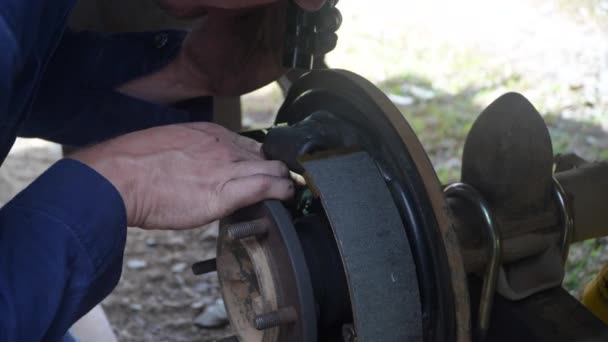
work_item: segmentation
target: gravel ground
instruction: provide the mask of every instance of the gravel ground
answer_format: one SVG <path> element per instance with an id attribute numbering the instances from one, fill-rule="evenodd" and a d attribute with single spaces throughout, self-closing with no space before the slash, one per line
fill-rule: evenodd
<path id="1" fill-rule="evenodd" d="M 474 0 L 441 3 L 406 0 L 385 0 L 381 8 L 369 1 L 351 0 L 340 3 L 345 19 L 339 48 L 329 60 L 331 65 L 356 71 L 375 82 L 391 96 L 420 135 L 442 180 L 457 180 L 463 138 L 477 113 L 500 93 L 514 89 L 526 94 L 545 116 L 558 152 L 574 151 L 590 159 L 608 158 L 608 44 L 606 39 L 606 1 L 513 1 L 502 3 Z M 229 333 L 229 328 L 209 329 L 198 328 L 192 323 L 197 316 L 216 303 L 218 299 L 217 279 L 213 276 L 195 277 L 189 271 L 190 264 L 213 256 L 215 234 L 213 228 L 184 232 L 146 232 L 136 229 L 129 229 L 123 276 L 118 288 L 103 303 L 120 341 L 210 341 Z M 19 140 L 8 159 L 0 169 L 0 203 L 4 203 L 61 156 L 59 147 L 39 140 Z M 608 259 L 607 241 L 601 239 L 578 244 L 571 251 L 566 287 L 576 294 Z M 244 123 L 249 126 L 264 125 L 269 122 L 281 99 L 276 87 L 269 87 L 246 97 L 244 108 L 248 114 Z"/>
<path id="2" fill-rule="evenodd" d="M 104 303 L 108 315 L 118 334 L 120 341 L 211 341 L 216 338 L 226 336 L 228 330 L 224 328 L 216 329 L 201 329 L 193 324 L 193 320 L 208 307 L 212 306 L 219 298 L 217 279 L 215 275 L 193 276 L 189 268 L 192 263 L 214 257 L 215 241 L 217 230 L 213 228 L 186 232 L 148 232 L 133 228 L 129 232 L 126 261 L 120 285 Z"/>

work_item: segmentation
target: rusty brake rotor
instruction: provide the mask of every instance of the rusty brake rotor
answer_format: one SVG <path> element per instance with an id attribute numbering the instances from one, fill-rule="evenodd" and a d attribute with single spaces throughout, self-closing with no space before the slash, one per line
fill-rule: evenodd
<path id="1" fill-rule="evenodd" d="M 296 204 L 272 202 L 276 210 L 285 210 L 284 220 L 277 220 L 265 204 L 239 212 L 222 225 L 218 250 L 218 270 L 224 296 L 232 323 L 241 341 L 343 341 L 355 336 L 356 330 L 369 329 L 361 333 L 370 341 L 373 328 L 360 322 L 375 322 L 373 326 L 390 327 L 395 330 L 392 341 L 466 341 L 470 339 L 470 314 L 465 274 L 456 237 L 450 225 L 449 211 L 441 186 L 430 162 L 415 134 L 402 115 L 378 88 L 351 72 L 336 70 L 319 70 L 307 74 L 293 85 L 278 115 L 279 126 L 270 130 L 264 141 L 264 150 L 268 157 L 285 161 L 293 171 L 307 172 L 308 186 L 298 192 Z M 257 221 L 273 222 L 262 232 L 234 242 L 227 237 L 232 223 Z M 375 274 L 386 274 L 394 281 L 406 275 L 410 290 L 390 291 L 391 282 L 374 287 L 373 277 L 366 279 L 361 265 L 373 265 Z M 367 165 L 367 169 L 351 175 L 365 178 L 368 182 L 336 177 L 322 181 L 323 175 L 356 168 Z M 350 220 L 357 211 L 376 212 L 378 231 L 374 236 L 374 227 L 364 215 L 357 220 Z M 297 266 L 285 250 L 302 250 L 304 265 Z M 267 313 L 274 315 L 270 331 L 258 325 L 260 316 Z M 295 240 L 275 239 L 285 230 L 290 231 Z M 374 297 L 379 303 L 368 301 L 375 291 L 384 291 L 390 295 Z M 361 158 L 338 160 L 344 154 L 360 153 Z M 347 240 L 360 245 L 359 249 L 349 249 L 342 243 Z M 296 280 L 295 276 L 306 272 L 310 281 Z M 369 307 L 386 308 L 386 319 L 382 321 L 382 313 Z M 289 296 L 300 299 L 298 303 L 285 303 Z M 306 160 L 319 161 L 314 171 Z M 392 222 L 389 228 L 382 226 L 384 220 Z M 313 315 L 304 306 L 315 306 Z M 387 196 L 377 192 L 385 186 Z M 386 253 L 387 248 L 394 248 L 395 253 Z M 390 207 L 396 208 L 394 213 L 385 209 Z M 304 291 L 309 299 L 301 299 Z M 354 323 L 354 330 L 347 324 Z"/>

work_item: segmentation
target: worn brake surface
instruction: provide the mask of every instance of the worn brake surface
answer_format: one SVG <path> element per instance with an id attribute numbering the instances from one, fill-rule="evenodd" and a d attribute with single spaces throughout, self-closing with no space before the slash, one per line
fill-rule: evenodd
<path id="1" fill-rule="evenodd" d="M 339 70 L 314 70 L 292 85 L 273 128 L 253 134 L 263 141 L 266 156 L 283 161 L 294 171 L 304 175 L 307 184 L 298 188 L 296 198 L 289 202 L 267 201 L 238 212 L 221 222 L 216 265 L 228 314 L 236 334 L 224 341 L 260 342 L 489 341 L 533 340 L 538 341 L 602 341 L 608 334 L 605 327 L 559 286 L 570 242 L 608 234 L 597 230 L 597 222 L 608 222 L 608 213 L 595 205 L 599 194 L 608 194 L 608 181 L 602 177 L 601 187 L 591 188 L 585 184 L 608 173 L 608 163 L 589 164 L 579 172 L 553 174 L 551 141 L 545 124 L 535 108 L 521 95 L 512 93 L 502 96 L 484 111 L 470 132 L 466 143 L 463 166 L 463 182 L 442 187 L 420 142 L 400 112 L 380 90 L 359 75 Z M 577 320 L 571 320 L 569 312 L 577 312 Z M 554 303 L 549 313 L 545 308 L 547 302 Z M 577 202 L 569 200 L 572 193 L 577 196 Z"/>
<path id="2" fill-rule="evenodd" d="M 254 308 L 249 294 L 240 304 L 227 299 L 227 307 L 231 318 L 246 316 L 250 325 L 241 329 L 243 341 L 287 341 L 278 337 L 290 335 L 289 341 L 306 341 L 303 320 L 316 320 L 316 335 L 320 341 L 331 340 L 342 341 L 342 331 L 351 325 L 360 339 L 366 341 L 428 341 L 467 340 L 469 332 L 469 311 L 464 272 L 442 189 L 425 152 L 403 116 L 377 88 L 359 76 L 345 71 L 312 71 L 293 85 L 277 118 L 278 128 L 271 129 L 265 139 L 264 148 L 269 157 L 283 160 L 295 171 L 304 172 L 309 185 L 299 192 L 298 203 L 285 205 L 292 220 L 283 220 L 263 215 L 248 217 L 246 221 L 264 218 L 273 223 L 273 228 L 240 240 L 234 250 L 226 251 L 227 242 L 220 242 L 218 269 L 225 297 L 234 298 L 232 286 L 227 286 L 229 269 L 233 270 L 234 263 L 224 264 L 225 254 L 242 256 L 241 265 L 258 258 L 252 244 L 269 245 L 268 249 L 276 251 L 278 247 L 295 243 L 306 261 L 307 271 L 289 265 L 290 272 L 308 272 L 311 281 L 286 283 L 271 271 L 256 266 L 256 277 L 243 276 L 249 288 L 259 292 L 269 282 L 274 289 L 287 287 L 313 294 L 317 311 L 311 318 L 299 305 L 288 305 L 277 299 L 261 298 L 267 305 Z M 294 309 L 299 321 L 263 330 L 263 335 L 255 326 L 256 317 Z M 277 231 L 294 230 L 299 239 L 275 243 L 271 236 Z M 270 269 L 287 261 L 274 259 L 269 254 Z M 223 241 L 231 227 L 225 224 L 221 236 Z M 293 329 L 299 330 L 297 334 L 291 335 Z"/>

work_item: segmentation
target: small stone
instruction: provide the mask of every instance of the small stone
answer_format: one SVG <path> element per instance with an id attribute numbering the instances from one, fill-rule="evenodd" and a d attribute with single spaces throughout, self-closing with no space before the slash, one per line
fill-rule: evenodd
<path id="1" fill-rule="evenodd" d="M 204 293 L 208 292 L 211 288 L 211 284 L 207 282 L 200 282 L 195 285 L 195 291 L 199 293 Z"/>
<path id="2" fill-rule="evenodd" d="M 188 305 L 183 303 L 175 300 L 163 299 L 161 303 L 164 307 L 175 308 L 182 308 L 185 306 L 187 306 Z"/>
<path id="3" fill-rule="evenodd" d="M 219 328 L 223 327 L 228 324 L 228 319 L 223 300 L 219 299 L 214 303 L 208 307 L 194 320 L 194 324 L 200 327 L 210 329 Z"/>
<path id="4" fill-rule="evenodd" d="M 185 245 L 185 241 L 184 237 L 175 235 L 169 238 L 167 242 L 168 245 L 179 246 Z"/>
<path id="5" fill-rule="evenodd" d="M 130 259 L 127 263 L 127 267 L 131 269 L 142 269 L 146 267 L 147 266 L 147 262 L 145 260 L 135 259 Z"/>
<path id="6" fill-rule="evenodd" d="M 163 280 L 165 277 L 165 272 L 161 270 L 156 269 L 150 269 L 152 270 L 148 271 L 147 276 L 150 281 L 156 281 Z"/>
<path id="7" fill-rule="evenodd" d="M 214 222 L 203 227 L 202 226 L 201 240 L 206 241 L 213 241 L 217 239 L 219 235 L 219 221 Z"/>
<path id="8" fill-rule="evenodd" d="M 140 304 L 134 303 L 132 304 L 129 305 L 129 306 L 132 310 L 137 311 L 141 311 L 143 308 L 144 307 Z"/>
<path id="9" fill-rule="evenodd" d="M 207 303 L 207 301 L 205 300 L 199 300 L 194 302 L 190 305 L 192 309 L 200 309 L 204 307 Z"/>
<path id="10" fill-rule="evenodd" d="M 433 99 L 436 95 L 434 91 L 430 89 L 418 86 L 413 85 L 409 85 L 409 92 L 415 97 L 424 100 L 428 100 Z"/>
<path id="11" fill-rule="evenodd" d="M 156 239 L 150 237 L 145 240 L 146 245 L 150 247 L 154 247 L 157 246 L 158 243 Z"/>
<path id="12" fill-rule="evenodd" d="M 174 273 L 180 273 L 184 271 L 187 267 L 187 264 L 183 262 L 179 262 L 181 263 L 177 263 L 172 266 L 171 271 Z"/>
<path id="13" fill-rule="evenodd" d="M 396 105 L 401 106 L 408 106 L 412 105 L 415 101 L 413 97 L 409 96 L 405 96 L 396 94 L 389 93 L 387 95 L 392 102 Z"/>
<path id="14" fill-rule="evenodd" d="M 216 297 L 206 296 L 200 298 L 195 302 L 191 305 L 198 306 L 199 306 L 199 309 L 202 308 L 214 305 L 216 301 Z"/>

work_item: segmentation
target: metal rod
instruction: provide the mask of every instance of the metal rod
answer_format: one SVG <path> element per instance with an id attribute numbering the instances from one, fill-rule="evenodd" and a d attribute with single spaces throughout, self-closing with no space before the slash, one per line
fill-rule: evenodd
<path id="1" fill-rule="evenodd" d="M 268 329 L 282 325 L 292 323 L 297 320 L 297 313 L 293 307 L 287 307 L 271 312 L 259 315 L 255 317 L 254 321 L 254 325 L 257 330 L 264 330 Z"/>
<path id="2" fill-rule="evenodd" d="M 567 195 L 563 187 L 559 181 L 554 176 L 553 180 L 555 185 L 554 190 L 556 199 L 559 205 L 563 227 L 562 252 L 562 259 L 565 265 L 568 258 L 569 252 L 569 248 L 572 238 L 572 234 L 574 230 L 574 222 L 571 208 L 568 199 Z"/>
<path id="3" fill-rule="evenodd" d="M 266 235 L 269 227 L 269 223 L 267 219 L 262 218 L 255 220 L 237 223 L 230 226 L 226 229 L 227 235 L 231 241 L 235 241 L 243 239 L 250 237 Z"/>
<path id="4" fill-rule="evenodd" d="M 564 234 L 560 231 L 548 232 L 536 233 L 513 237 L 509 239 L 502 238 L 501 245 L 502 243 L 502 264 L 508 264 L 543 252 L 552 247 L 555 242 L 560 240 Z M 488 259 L 483 248 L 477 245 L 471 246 L 463 246 L 461 251 L 465 268 L 466 274 L 478 273 L 483 271 L 487 265 Z M 477 224 L 461 221 L 457 221 L 454 227 L 460 241 L 464 241 L 470 234 L 464 235 L 463 229 L 472 229 L 478 226 Z M 464 214 L 455 212 L 454 217 L 458 217 Z M 457 201 L 465 202 L 460 199 Z"/>
<path id="5" fill-rule="evenodd" d="M 484 221 L 488 241 L 490 260 L 486 267 L 480 299 L 478 324 L 477 329 L 478 340 L 483 341 L 487 334 L 489 327 L 493 302 L 501 263 L 502 249 L 500 233 L 495 220 L 488 204 L 479 192 L 471 186 L 463 183 L 456 183 L 446 187 L 445 190 L 446 197 L 457 197 L 466 200 L 476 206 Z"/>
<path id="6" fill-rule="evenodd" d="M 572 243 L 600 237 L 608 236 L 608 161 L 603 161 L 585 164 L 569 170 L 557 173 L 555 177 L 564 189 L 564 193 L 568 195 L 566 199 L 573 199 L 570 203 L 571 207 L 574 228 L 571 234 L 571 241 Z"/>
<path id="7" fill-rule="evenodd" d="M 214 259 L 205 260 L 205 261 L 198 262 L 192 265 L 192 270 L 193 274 L 197 275 L 201 275 L 214 272 L 217 271 L 217 265 L 215 257 Z"/>

